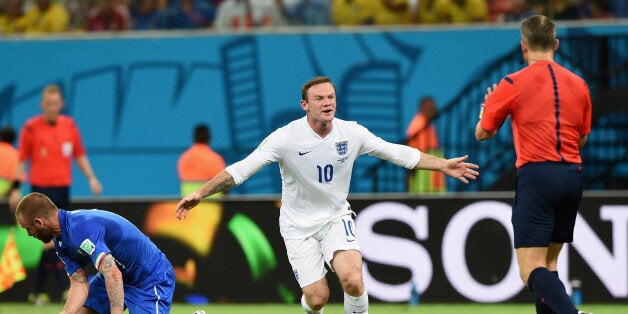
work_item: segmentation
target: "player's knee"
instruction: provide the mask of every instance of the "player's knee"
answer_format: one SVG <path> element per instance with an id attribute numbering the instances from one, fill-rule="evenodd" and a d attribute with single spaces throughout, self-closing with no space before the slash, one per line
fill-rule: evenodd
<path id="1" fill-rule="evenodd" d="M 350 295 L 354 296 L 358 296 L 362 294 L 363 292 L 364 287 L 362 278 L 358 275 L 353 275 L 355 276 L 350 276 L 342 280 L 342 286 L 345 292 Z"/>
<path id="2" fill-rule="evenodd" d="M 322 285 L 317 287 L 314 289 L 310 289 L 304 290 L 305 299 L 309 306 L 314 310 L 320 310 L 327 303 L 330 292 L 327 286 Z"/>
<path id="3" fill-rule="evenodd" d="M 308 297 L 306 297 L 308 304 L 313 310 L 319 310 L 324 307 L 327 302 L 329 294 L 326 295 L 322 294 L 315 294 Z"/>

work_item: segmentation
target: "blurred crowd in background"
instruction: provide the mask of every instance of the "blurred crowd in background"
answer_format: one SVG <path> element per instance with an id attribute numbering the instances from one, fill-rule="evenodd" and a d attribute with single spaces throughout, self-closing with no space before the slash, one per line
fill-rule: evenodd
<path id="1" fill-rule="evenodd" d="M 81 32 L 147 30 L 196 29 L 212 29 L 229 31 L 265 27 L 296 25 L 308 26 L 385 25 L 484 23 L 500 23 L 520 21 L 533 14 L 544 14 L 556 20 L 609 19 L 628 17 L 628 0 L 623 0 L 0 0 L 0 35 L 32 35 L 65 32 Z"/>

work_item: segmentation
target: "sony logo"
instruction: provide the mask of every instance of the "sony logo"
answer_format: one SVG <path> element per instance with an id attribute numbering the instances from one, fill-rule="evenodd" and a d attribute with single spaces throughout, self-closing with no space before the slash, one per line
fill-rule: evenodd
<path id="1" fill-rule="evenodd" d="M 413 208 L 405 204 L 389 201 L 373 203 L 361 210 L 356 218 L 357 232 L 365 262 L 363 270 L 366 285 L 370 295 L 383 301 L 400 302 L 409 300 L 412 281 L 421 293 L 433 283 L 434 271 L 433 258 L 442 261 L 442 268 L 449 283 L 458 293 L 469 300 L 477 302 L 499 302 L 506 301 L 517 295 L 525 288 L 519 276 L 515 252 L 511 245 L 511 255 L 502 257 L 488 256 L 482 258 L 503 258 L 505 263 L 509 263 L 506 274 L 498 281 L 490 284 L 482 283 L 475 279 L 465 257 L 466 251 L 474 248 L 467 246 L 468 236 L 474 226 L 481 221 L 492 220 L 502 225 L 513 244 L 513 233 L 511 223 L 511 205 L 504 202 L 490 200 L 473 202 L 459 209 L 441 230 L 436 229 L 444 226 L 430 226 L 428 218 L 429 209 L 423 205 Z M 628 205 L 600 205 L 599 210 L 599 218 L 609 224 L 612 229 L 612 242 L 608 247 L 582 216 L 578 214 L 571 251 L 566 244 L 559 258 L 559 275 L 569 292 L 571 291 L 569 271 L 571 254 L 575 251 L 584 261 L 612 296 L 616 298 L 628 298 Z M 373 276 L 368 267 L 369 262 L 407 269 L 412 274 L 409 281 L 398 283 L 384 282 L 385 278 Z M 414 239 L 393 236 L 375 232 L 374 227 L 377 223 L 391 220 L 406 224 L 414 234 Z M 420 243 L 434 237 L 441 237 L 440 252 L 429 251 Z M 442 255 L 440 257 L 430 256 L 430 253 Z"/>

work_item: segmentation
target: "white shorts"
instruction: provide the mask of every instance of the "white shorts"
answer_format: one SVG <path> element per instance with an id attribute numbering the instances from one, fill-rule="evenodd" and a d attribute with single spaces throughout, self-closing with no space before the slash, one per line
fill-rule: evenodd
<path id="1" fill-rule="evenodd" d="M 360 247 L 356 237 L 355 224 L 350 213 L 326 224 L 316 233 L 309 237 L 301 239 L 284 239 L 288 257 L 296 279 L 302 288 L 319 280 L 325 276 L 328 270 L 324 267 L 325 262 L 333 272 L 331 261 L 335 252 L 345 250 L 355 250 L 360 251 Z"/>

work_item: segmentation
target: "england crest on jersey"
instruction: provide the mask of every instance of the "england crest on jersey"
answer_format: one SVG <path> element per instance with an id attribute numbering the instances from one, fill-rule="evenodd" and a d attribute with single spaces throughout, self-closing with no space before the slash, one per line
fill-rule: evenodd
<path id="1" fill-rule="evenodd" d="M 347 141 L 342 141 L 340 142 L 336 142 L 337 153 L 340 155 L 344 155 L 348 153 L 347 152 L 348 146 Z"/>

